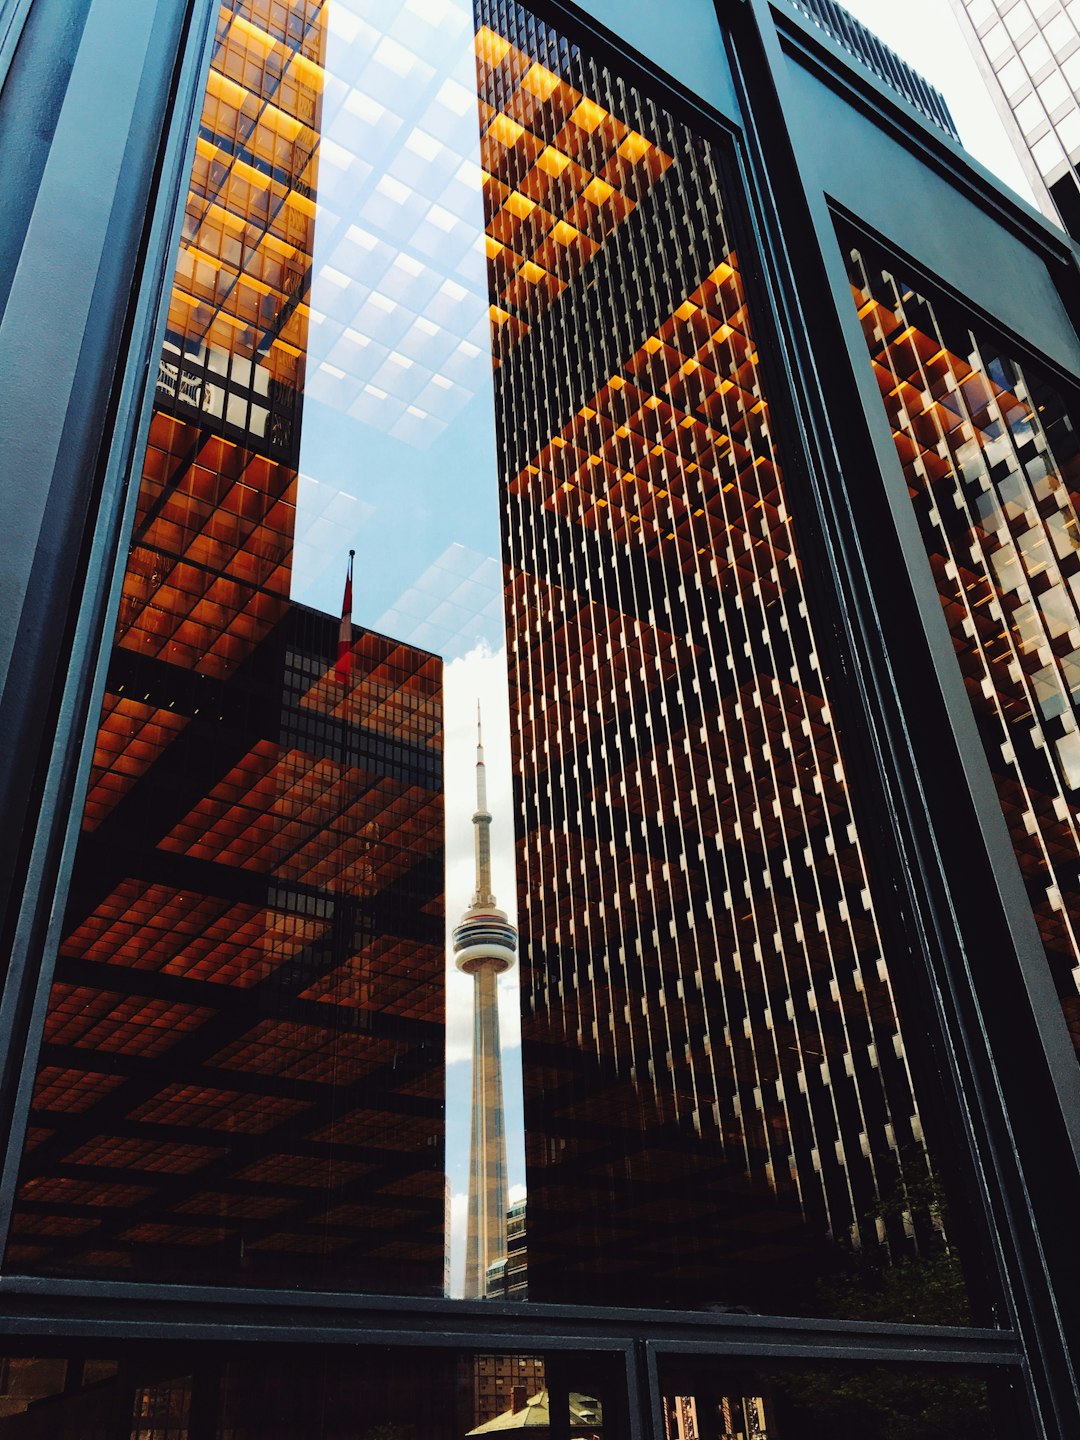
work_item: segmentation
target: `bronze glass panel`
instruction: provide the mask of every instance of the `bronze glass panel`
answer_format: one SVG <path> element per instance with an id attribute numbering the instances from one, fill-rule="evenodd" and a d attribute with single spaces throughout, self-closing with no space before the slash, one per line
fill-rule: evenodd
<path id="1" fill-rule="evenodd" d="M 559 286 L 508 282 L 501 249 L 492 256 L 492 295 L 498 295 L 496 400 L 504 488 L 511 699 L 519 822 L 519 882 L 528 1200 L 525 1222 L 529 1297 L 551 1301 L 740 1306 L 755 1310 L 949 1322 L 968 1314 L 953 1233 L 947 1237 L 941 1175 L 928 1150 L 926 1082 L 917 1087 L 863 853 L 841 743 L 804 590 L 797 527 L 784 477 L 745 269 L 726 220 L 730 196 L 719 149 L 518 6 L 482 4 L 487 30 L 503 39 L 480 54 L 481 101 L 514 124 L 488 153 L 487 226 L 519 259 L 544 251 Z M 557 229 L 569 223 L 596 248 L 562 262 Z M 516 231 L 506 222 L 507 192 L 529 196 Z M 542 161 L 552 153 L 571 160 L 553 180 Z M 578 167 L 595 177 L 578 193 Z"/>

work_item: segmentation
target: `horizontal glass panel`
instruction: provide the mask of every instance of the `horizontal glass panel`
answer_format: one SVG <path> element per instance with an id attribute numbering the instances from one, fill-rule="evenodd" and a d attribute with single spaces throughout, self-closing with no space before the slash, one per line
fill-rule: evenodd
<path id="1" fill-rule="evenodd" d="M 894 991 L 908 948 L 873 895 L 833 701 L 837 682 L 817 646 L 768 373 L 768 324 L 753 290 L 756 258 L 736 241 L 740 204 L 726 147 L 692 130 L 581 45 L 520 6 L 447 0 L 235 0 L 220 10 L 115 631 L 6 1259 L 8 1269 L 41 1274 L 638 1305 L 712 1306 L 947 1323 L 970 1315 L 941 1171 L 949 1130 Z"/>
<path id="2" fill-rule="evenodd" d="M 954 303 L 924 297 L 890 261 L 861 246 L 849 250 L 849 269 L 856 304 L 968 695 L 1067 1023 L 1080 1052 L 1080 501 L 1080 455 L 1074 407 L 1026 361 L 1022 365 Z"/>
<path id="3" fill-rule="evenodd" d="M 533 1432 L 558 1440 L 629 1440 L 630 1403 L 643 1406 L 636 1418 L 649 1431 L 643 1397 L 628 1397 L 623 1356 L 576 1351 L 522 1352 L 288 1346 L 287 1357 L 275 1346 L 205 1349 L 161 1345 L 126 1348 L 122 1359 L 80 1356 L 0 1358 L 0 1440 L 301 1440 L 462 1440 L 466 1437 L 523 1436 Z M 724 1359 L 691 1360 L 662 1356 L 659 1368 L 664 1440 L 831 1440 L 847 1432 L 869 1440 L 1013 1440 L 1022 1434 L 1015 1375 L 942 1366 L 816 1365 L 763 1366 Z"/>
<path id="4" fill-rule="evenodd" d="M 620 1356 L 601 1355 L 371 1349 L 290 1347 L 286 1361 L 275 1346 L 220 1350 L 215 1354 L 172 1346 L 144 1347 L 117 1360 L 77 1357 L 0 1359 L 0 1440 L 259 1440 L 445 1440 L 535 1432 L 577 1440 L 629 1440 L 625 1371 Z"/>
<path id="5" fill-rule="evenodd" d="M 974 1372 L 942 1367 L 859 1365 L 740 1366 L 727 1361 L 694 1362 L 672 1359 L 660 1365 L 666 1440 L 831 1440 L 847 1434 L 868 1440 L 1009 1440 L 1025 1433 L 1020 1420 L 1015 1379 L 1001 1372 Z"/>

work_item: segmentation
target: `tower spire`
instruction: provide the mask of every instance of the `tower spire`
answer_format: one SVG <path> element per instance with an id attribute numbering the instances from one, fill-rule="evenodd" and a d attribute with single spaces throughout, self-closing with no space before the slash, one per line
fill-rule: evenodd
<path id="1" fill-rule="evenodd" d="M 472 903 L 473 907 L 495 905 L 495 898 L 492 888 L 491 871 L 490 838 L 491 815 L 487 807 L 486 768 L 483 749 L 480 704 L 477 700 L 477 746 L 476 777 L 477 807 L 473 815 L 476 883 Z"/>

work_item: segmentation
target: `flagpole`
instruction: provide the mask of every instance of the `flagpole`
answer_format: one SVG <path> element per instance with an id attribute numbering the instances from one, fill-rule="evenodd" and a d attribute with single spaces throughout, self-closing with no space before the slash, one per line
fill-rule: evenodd
<path id="1" fill-rule="evenodd" d="M 352 611 L 353 565 L 356 550 L 350 549 L 338 637 L 337 655 L 334 668 L 336 679 L 347 686 L 351 674 L 352 644 Z"/>

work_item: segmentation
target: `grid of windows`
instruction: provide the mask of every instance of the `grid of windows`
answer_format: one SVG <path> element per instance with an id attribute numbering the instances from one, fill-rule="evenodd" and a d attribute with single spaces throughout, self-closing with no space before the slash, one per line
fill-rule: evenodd
<path id="1" fill-rule="evenodd" d="M 480 69 L 489 104 L 504 106 L 535 58 L 560 57 L 566 84 L 674 158 L 646 200 L 617 228 L 589 275 L 541 319 L 498 371 L 497 394 L 510 568 L 508 591 L 519 832 L 530 1297 L 548 1299 L 745 1303 L 755 1309 L 845 1309 L 844 1284 L 893 1260 L 952 1272 L 956 1263 L 941 1234 L 942 1214 L 805 592 L 740 259 L 723 222 L 723 184 L 713 148 L 582 53 L 567 54 L 557 35 L 516 6 L 490 4 L 484 22 L 514 40 L 501 64 Z M 531 129 L 542 137 L 562 120 L 535 103 Z"/>
<path id="2" fill-rule="evenodd" d="M 970 24 L 967 33 L 984 54 L 1038 173 L 1047 185 L 1065 224 L 1072 230 L 1077 207 L 1078 167 L 1080 160 L 1080 4 L 1075 0 L 952 0 Z"/>
<path id="3" fill-rule="evenodd" d="M 849 270 L 856 304 L 967 690 L 1074 1044 L 1080 1049 L 1080 763 L 1080 455 L 1074 420 L 1061 395 L 958 314 L 918 293 L 889 263 L 859 248 L 849 251 Z"/>

